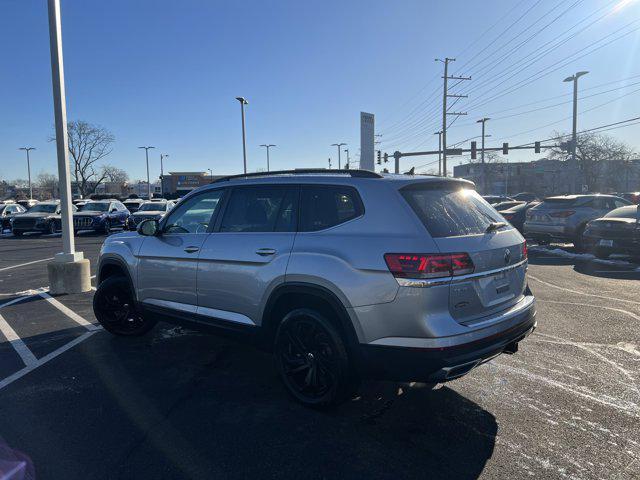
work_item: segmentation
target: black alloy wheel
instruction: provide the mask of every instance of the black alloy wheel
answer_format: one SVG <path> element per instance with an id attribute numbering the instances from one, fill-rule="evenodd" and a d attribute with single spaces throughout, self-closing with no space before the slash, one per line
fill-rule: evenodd
<path id="1" fill-rule="evenodd" d="M 127 279 L 123 276 L 112 276 L 101 282 L 97 289 L 93 299 L 93 307 L 95 316 L 103 327 L 112 334 L 123 336 L 137 336 L 146 334 L 157 322 L 143 317 L 136 307 L 131 288 Z"/>
<path id="2" fill-rule="evenodd" d="M 54 220 L 51 220 L 48 226 L 48 232 L 49 234 L 53 234 L 57 233 L 56 225 Z"/>
<path id="3" fill-rule="evenodd" d="M 103 225 L 103 230 L 106 235 L 110 235 L 111 231 L 111 224 L 109 220 L 105 220 L 104 224 Z"/>
<path id="4" fill-rule="evenodd" d="M 304 405 L 316 408 L 324 408 L 343 402 L 352 391 L 353 382 L 346 347 L 340 334 L 330 322 L 316 311 L 308 309 L 296 309 L 284 317 L 277 331 L 275 349 L 276 362 L 281 377 L 290 394 Z"/>

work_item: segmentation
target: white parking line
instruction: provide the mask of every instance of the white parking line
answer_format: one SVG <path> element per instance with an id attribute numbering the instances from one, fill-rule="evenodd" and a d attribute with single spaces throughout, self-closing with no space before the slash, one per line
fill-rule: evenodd
<path id="1" fill-rule="evenodd" d="M 0 381 L 0 390 L 32 371 L 77 345 L 91 336 L 96 333 L 97 329 L 94 331 L 88 331 L 62 347 L 48 354 L 31 364 L 9 376 L 1 380 Z"/>
<path id="2" fill-rule="evenodd" d="M 571 289 L 559 286 L 542 280 L 528 273 L 526 277 L 548 286 L 554 288 L 571 293 L 592 297 L 628 303 L 640 305 L 640 302 L 636 301 L 630 300 L 614 297 L 599 295 Z"/>
<path id="3" fill-rule="evenodd" d="M 49 257 L 51 258 L 47 258 L 24 263 L 7 267 L 0 268 L 0 271 L 4 271 L 29 265 L 46 261 L 53 260 L 53 257 Z"/>
<path id="4" fill-rule="evenodd" d="M 36 363 L 37 359 L 13 329 L 0 314 L 0 331 L 9 342 L 21 358 L 25 365 L 28 367 Z"/>
<path id="5" fill-rule="evenodd" d="M 98 330 L 102 328 L 89 322 L 72 310 L 64 305 L 44 291 L 38 294 L 48 302 L 77 323 L 91 331 Z"/>

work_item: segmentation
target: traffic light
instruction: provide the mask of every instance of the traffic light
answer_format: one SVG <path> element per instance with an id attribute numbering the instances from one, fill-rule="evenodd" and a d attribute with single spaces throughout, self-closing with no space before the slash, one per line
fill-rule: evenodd
<path id="1" fill-rule="evenodd" d="M 509 152 L 509 146 L 508 142 L 504 142 L 506 143 L 503 143 L 502 153 L 505 155 L 507 155 Z"/>
<path id="2" fill-rule="evenodd" d="M 536 141 L 534 144 L 534 151 L 537 155 L 538 154 L 541 152 L 541 146 L 539 141 Z"/>
<path id="3" fill-rule="evenodd" d="M 476 141 L 472 141 L 471 144 L 471 159 L 476 159 L 477 157 L 477 143 Z"/>
<path id="4" fill-rule="evenodd" d="M 386 152 L 384 155 L 384 162 L 387 163 L 388 161 L 388 155 Z"/>
<path id="5" fill-rule="evenodd" d="M 381 152 L 379 149 L 377 152 L 377 164 L 380 165 L 381 165 Z"/>

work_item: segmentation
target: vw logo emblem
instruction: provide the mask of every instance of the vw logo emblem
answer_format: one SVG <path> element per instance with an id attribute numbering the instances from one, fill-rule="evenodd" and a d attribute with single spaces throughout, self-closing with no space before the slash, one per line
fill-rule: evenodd
<path id="1" fill-rule="evenodd" d="M 509 249 L 506 249 L 504 253 L 504 260 L 505 264 L 509 264 L 509 263 L 511 259 L 511 253 Z"/>

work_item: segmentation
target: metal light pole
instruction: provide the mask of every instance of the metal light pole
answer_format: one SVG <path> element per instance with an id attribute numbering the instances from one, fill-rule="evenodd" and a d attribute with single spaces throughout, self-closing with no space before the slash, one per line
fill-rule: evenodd
<path id="1" fill-rule="evenodd" d="M 336 146 L 338 151 L 338 169 L 341 169 L 341 147 L 348 145 L 345 143 L 336 143 L 331 145 L 332 146 Z"/>
<path id="2" fill-rule="evenodd" d="M 577 112 L 578 90 L 578 78 L 590 72 L 586 71 L 578 71 L 575 75 L 565 78 L 562 82 L 573 82 L 573 116 L 572 131 L 571 154 L 572 167 L 574 170 L 573 180 L 574 178 L 574 192 L 576 189 L 576 185 L 575 185 L 577 174 L 576 154 L 577 140 Z"/>
<path id="3" fill-rule="evenodd" d="M 344 149 L 345 152 L 347 156 L 346 167 L 347 171 L 350 167 L 350 162 L 349 149 Z"/>
<path id="4" fill-rule="evenodd" d="M 75 293 L 91 291 L 90 274 L 90 261 L 83 258 L 83 252 L 76 252 L 73 232 L 70 175 L 68 156 L 68 146 L 66 106 L 61 28 L 60 0 L 48 0 L 48 10 L 53 100 L 55 123 L 55 130 L 61 210 L 61 219 L 63 252 L 56 254 L 53 261 L 47 265 L 49 284 L 49 290 L 50 294 Z"/>
<path id="5" fill-rule="evenodd" d="M 37 149 L 34 147 L 21 147 L 20 150 L 26 151 L 27 162 L 28 170 L 28 182 L 30 198 L 31 199 L 33 198 L 32 189 L 31 177 L 30 168 L 30 160 L 29 151 Z"/>
<path id="6" fill-rule="evenodd" d="M 439 154 L 438 152 L 438 176 L 442 176 L 442 131 L 437 131 L 439 132 L 434 132 L 434 135 L 438 135 L 439 142 L 438 145 Z"/>
<path id="7" fill-rule="evenodd" d="M 271 147 L 275 147 L 278 145 L 272 144 L 262 144 L 259 146 L 267 148 L 266 149 L 267 167 L 267 172 L 271 171 L 270 170 L 270 162 L 269 151 Z"/>
<path id="8" fill-rule="evenodd" d="M 332 165 L 331 161 L 331 158 L 328 158 L 328 164 L 330 170 Z"/>
<path id="9" fill-rule="evenodd" d="M 484 164 L 485 162 L 485 156 L 484 158 L 485 150 L 485 125 L 486 121 L 490 120 L 490 118 L 486 117 L 476 121 L 476 123 L 481 123 L 482 125 L 482 133 L 481 138 L 482 136 L 481 145 L 481 163 Z"/>
<path id="10" fill-rule="evenodd" d="M 160 155 L 161 171 L 160 175 L 161 191 L 161 195 L 164 199 L 164 193 L 163 176 L 163 159 L 169 156 L 168 154 L 162 154 Z"/>
<path id="11" fill-rule="evenodd" d="M 249 104 L 244 97 L 236 97 L 236 100 L 240 101 L 241 107 L 242 131 L 243 154 L 244 170 L 244 174 L 248 173 L 247 172 L 246 144 L 245 121 L 245 113 L 244 106 Z"/>
<path id="12" fill-rule="evenodd" d="M 148 200 L 151 200 L 152 197 L 151 192 L 149 169 L 148 151 L 149 149 L 153 149 L 156 147 L 150 146 L 142 146 L 137 148 L 141 149 L 145 149 L 146 159 L 147 178 L 148 188 Z"/>
<path id="13" fill-rule="evenodd" d="M 213 178 L 212 169 L 208 168 L 207 171 L 208 171 L 210 175 L 210 179 L 212 182 Z"/>

